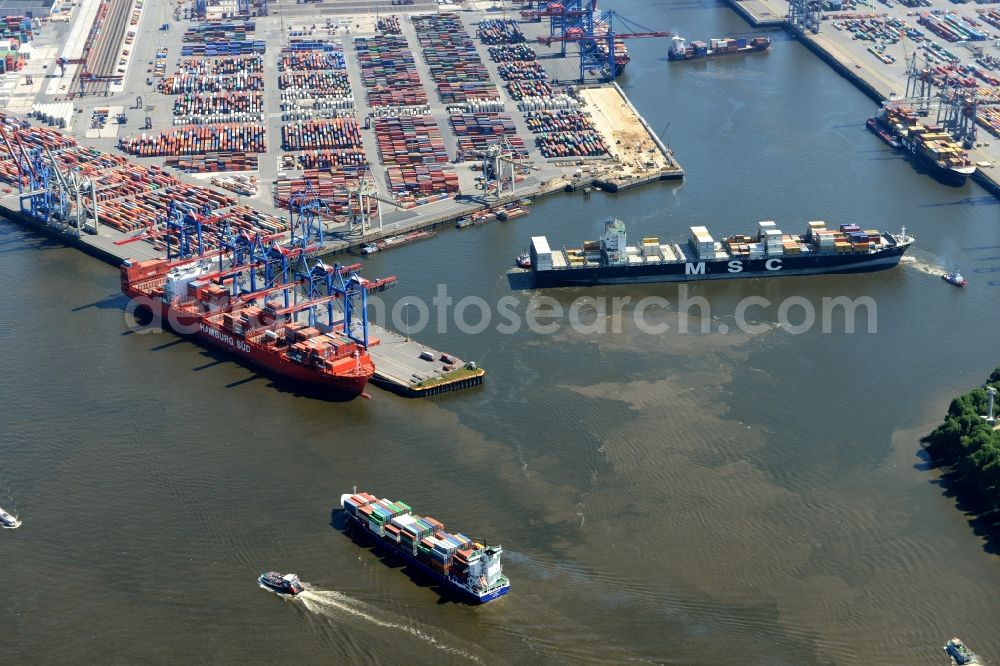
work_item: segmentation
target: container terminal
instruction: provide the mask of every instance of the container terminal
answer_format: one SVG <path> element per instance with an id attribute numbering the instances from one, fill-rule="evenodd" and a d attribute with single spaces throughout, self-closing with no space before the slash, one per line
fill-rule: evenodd
<path id="1" fill-rule="evenodd" d="M 50 16 L 9 17 L 2 27 L 9 47 L 0 76 L 0 209 L 6 217 L 64 240 L 110 263 L 189 259 L 232 248 L 232 236 L 306 248 L 314 260 L 366 247 L 391 248 L 415 232 L 464 220 L 511 219 L 527 213 L 526 200 L 546 194 L 594 187 L 615 192 L 655 181 L 683 178 L 683 169 L 613 80 L 629 60 L 624 40 L 670 36 L 636 26 L 614 12 L 600 12 L 593 1 L 564 3 L 558 15 L 544 2 L 502 19 L 481 3 L 455 3 L 442 12 L 435 2 L 379 7 L 336 0 L 305 5 L 280 2 L 199 0 L 171 5 L 139 0 L 83 1 L 52 4 Z M 482 383 L 483 369 L 371 323 L 376 344 L 368 350 L 376 368 L 372 383 L 409 396 L 428 395 Z"/>
<path id="2" fill-rule="evenodd" d="M 996 196 L 1000 195 L 1000 11 L 995 3 L 973 3 L 957 4 L 943 0 L 759 0 L 728 0 L 730 5 L 753 26 L 782 27 L 881 106 L 886 104 L 890 115 L 900 108 L 918 114 L 922 133 L 944 133 L 965 152 L 958 156 L 976 168 L 970 177 Z M 901 150 L 910 150 L 921 163 L 920 147 L 899 146 Z M 945 178 L 943 182 L 959 186 L 965 179 Z M 904 133 L 899 144 L 915 143 Z M 955 146 L 949 145 L 942 148 L 953 155 Z M 872 118 L 886 115 L 873 108 Z"/>

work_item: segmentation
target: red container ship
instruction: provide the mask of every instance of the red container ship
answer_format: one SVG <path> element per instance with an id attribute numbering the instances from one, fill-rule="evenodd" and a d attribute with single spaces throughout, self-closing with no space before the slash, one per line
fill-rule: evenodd
<path id="1" fill-rule="evenodd" d="M 228 287 L 213 281 L 213 264 L 205 259 L 192 260 L 179 264 L 161 258 L 136 263 L 126 262 L 121 268 L 122 292 L 135 301 L 138 310 L 150 313 L 155 321 L 181 335 L 196 339 L 207 346 L 220 349 L 279 378 L 290 380 L 299 387 L 340 398 L 352 398 L 361 394 L 376 370 L 365 346 L 343 334 L 342 326 L 307 325 L 293 320 L 296 307 L 288 308 L 275 301 L 266 302 L 263 308 L 254 304 L 257 299 L 293 286 L 286 284 L 274 289 L 234 296 Z M 368 290 L 380 288 L 395 278 L 388 278 L 378 282 L 361 281 Z"/>

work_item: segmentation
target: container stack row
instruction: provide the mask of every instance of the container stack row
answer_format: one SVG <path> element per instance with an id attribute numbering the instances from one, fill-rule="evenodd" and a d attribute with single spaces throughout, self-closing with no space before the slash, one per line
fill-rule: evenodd
<path id="1" fill-rule="evenodd" d="M 480 153 L 490 145 L 498 142 L 501 138 L 506 137 L 514 151 L 520 156 L 527 156 L 528 152 L 523 141 L 516 133 L 515 124 L 509 115 L 497 113 L 465 113 L 450 115 L 450 122 L 458 138 L 458 145 L 461 156 L 466 160 L 480 159 Z"/>
<path id="2" fill-rule="evenodd" d="M 330 149 L 341 149 L 358 150 L 363 148 L 359 125 L 356 119 L 352 117 L 346 117 L 290 123 L 282 126 L 281 133 L 281 145 L 283 150 L 290 151 L 312 151 Z"/>
<path id="3" fill-rule="evenodd" d="M 345 63 L 342 44 L 310 39 L 295 41 L 282 49 L 279 60 L 279 73 L 278 81 L 281 102 L 282 120 L 286 122 L 320 118 L 330 118 L 353 115 L 354 98 Z"/>
<path id="4" fill-rule="evenodd" d="M 180 184 L 169 187 L 150 191 L 131 197 L 115 199 L 99 202 L 97 206 L 100 224 L 111 227 L 123 232 L 132 232 L 150 228 L 162 223 L 174 201 L 184 201 L 202 209 L 217 211 L 235 205 L 235 199 L 204 187 L 184 184 Z M 203 229 L 203 235 L 206 239 L 212 235 L 210 229 Z M 153 245 L 159 249 L 163 246 L 154 241 Z"/>
<path id="5" fill-rule="evenodd" d="M 183 36 L 183 42 L 190 44 L 203 44 L 210 41 L 221 41 L 225 40 L 236 41 L 247 41 L 255 31 L 255 23 L 251 21 L 229 21 L 223 22 L 212 21 L 190 24 Z"/>
<path id="6" fill-rule="evenodd" d="M 525 114 L 525 120 L 528 127 L 535 135 L 535 142 L 545 158 L 596 157 L 608 155 L 608 148 L 600 134 L 596 131 L 589 117 L 578 111 L 572 110 L 558 110 L 556 111 L 532 111 Z"/>
<path id="7" fill-rule="evenodd" d="M 390 15 L 388 16 L 379 16 L 376 21 L 376 31 L 384 35 L 400 35 L 402 31 L 399 17 L 395 15 Z"/>
<path id="8" fill-rule="evenodd" d="M 494 22 L 488 22 L 490 29 L 480 30 L 479 37 L 489 48 L 490 57 L 497 63 L 499 75 L 506 81 L 505 88 L 524 115 L 525 122 L 534 136 L 535 144 L 545 158 L 602 157 L 608 155 L 608 148 L 600 134 L 596 131 L 590 119 L 579 111 L 579 103 L 562 89 L 556 90 L 548 80 L 547 72 L 537 59 L 536 53 L 519 38 L 516 23 L 501 32 L 510 36 L 508 41 L 498 41 Z"/>
<path id="9" fill-rule="evenodd" d="M 190 124 L 194 125 L 236 121 L 260 121 L 265 109 L 263 93 L 255 93 L 237 92 L 235 93 L 191 93 L 180 95 L 175 98 L 172 110 L 175 125 Z"/>
<path id="10" fill-rule="evenodd" d="M 189 93 L 218 92 L 258 92 L 264 90 L 264 81 L 262 75 L 258 74 L 241 75 L 203 75 L 178 73 L 174 75 L 163 78 L 158 87 L 160 93 L 170 95 Z"/>
<path id="11" fill-rule="evenodd" d="M 404 37 L 388 35 L 369 38 L 356 38 L 355 45 L 361 67 L 361 76 L 368 93 L 368 102 L 370 107 L 397 107 L 424 106 L 429 102 L 419 77 L 414 58 Z"/>
<path id="12" fill-rule="evenodd" d="M 153 76 L 157 78 L 161 78 L 165 76 L 166 72 L 168 49 L 165 47 L 161 47 L 156 50 L 154 61 L 154 65 Z"/>
<path id="13" fill-rule="evenodd" d="M 288 209 L 293 194 L 309 188 L 320 197 L 327 208 L 318 212 L 323 217 L 343 216 L 359 212 L 357 198 L 350 195 L 349 191 L 358 187 L 363 170 L 350 168 L 346 168 L 335 172 L 316 170 L 305 170 L 301 177 L 279 177 L 274 184 L 274 205 L 278 207 Z M 377 212 L 378 201 L 371 199 L 371 213 Z"/>
<path id="14" fill-rule="evenodd" d="M 507 45 L 524 43 L 526 40 L 515 21 L 509 20 L 488 19 L 480 22 L 477 28 L 477 36 L 482 43 L 489 45 Z"/>
<path id="15" fill-rule="evenodd" d="M 363 167 L 368 163 L 364 151 L 359 148 L 345 148 L 345 149 L 310 151 L 281 155 L 281 169 L 298 170 L 312 169 L 329 170 L 335 170 L 345 167 Z"/>
<path id="16" fill-rule="evenodd" d="M 443 139 L 434 118 L 430 116 L 408 116 L 398 117 L 390 116 L 375 119 L 375 130 L 382 164 L 397 166 L 449 162 Z"/>
<path id="17" fill-rule="evenodd" d="M 210 173 L 240 171 L 256 171 L 258 167 L 258 158 L 257 154 L 235 153 L 208 153 L 210 154 L 182 157 L 171 157 L 166 159 L 166 166 L 185 173 Z"/>
<path id="18" fill-rule="evenodd" d="M 31 20 L 20 16 L 8 16 L 0 19 L 0 73 L 17 71 L 22 68 L 27 59 L 23 47 L 33 39 Z"/>
<path id="19" fill-rule="evenodd" d="M 259 124 L 220 124 L 216 125 L 195 126 L 189 125 L 152 133 L 144 133 L 139 136 L 120 139 L 118 148 L 129 154 L 146 157 L 194 155 L 216 152 L 266 153 L 265 127 Z"/>
<path id="20" fill-rule="evenodd" d="M 430 198 L 439 199 L 459 192 L 459 183 L 457 173 L 439 164 L 432 163 L 389 167 L 386 171 L 390 189 L 396 198 L 403 203 L 413 203 L 417 204 L 428 203 Z"/>
<path id="21" fill-rule="evenodd" d="M 100 225 L 110 227 L 122 232 L 133 232 L 162 227 L 171 203 L 184 202 L 213 214 L 231 212 L 230 221 L 240 230 L 245 230 L 252 236 L 258 233 L 269 235 L 288 229 L 285 222 L 250 209 L 237 207 L 226 211 L 237 202 L 233 196 L 205 187 L 183 183 L 158 166 L 135 164 L 122 155 L 113 155 L 92 147 L 79 146 L 73 138 L 46 128 L 36 127 L 0 112 L 0 123 L 11 142 L 18 141 L 30 151 L 34 147 L 48 147 L 61 170 L 72 170 L 92 180 L 96 193 Z M 4 151 L 0 151 L 0 182 L 16 188 L 19 174 L 18 164 Z M 203 232 L 207 250 L 215 247 L 218 230 L 207 224 Z M 160 249 L 166 246 L 163 236 L 148 241 Z M 205 154 L 206 162 L 220 157 Z M 22 177 L 22 185 L 28 185 L 27 177 Z M 256 159 L 252 154 L 245 159 Z"/>
<path id="22" fill-rule="evenodd" d="M 412 18 L 423 54 L 436 84 L 441 101 L 447 105 L 454 105 L 481 102 L 500 103 L 499 92 L 458 15 L 453 13 L 445 13 L 436 15 L 416 16 Z"/>
<path id="23" fill-rule="evenodd" d="M 255 54 L 262 54 L 266 52 L 266 41 L 261 40 L 253 41 L 210 41 L 203 44 L 192 44 L 181 46 L 181 57 L 206 57 L 237 56 Z"/>
<path id="24" fill-rule="evenodd" d="M 178 73 L 187 75 L 216 76 L 232 76 L 256 74 L 262 74 L 264 69 L 264 57 L 260 55 L 253 55 L 249 56 L 215 58 L 210 60 L 204 59 L 186 59 L 179 61 L 177 69 Z"/>

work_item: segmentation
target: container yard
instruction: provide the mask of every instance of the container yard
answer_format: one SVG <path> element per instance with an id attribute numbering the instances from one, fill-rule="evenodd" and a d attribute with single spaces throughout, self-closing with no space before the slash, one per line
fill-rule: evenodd
<path id="1" fill-rule="evenodd" d="M 43 172 L 50 150 L 59 170 L 47 170 L 47 187 L 80 193 L 79 201 L 58 193 L 70 212 L 45 229 L 106 260 L 147 259 L 180 250 L 170 245 L 188 212 L 202 217 L 204 235 L 189 242 L 189 251 L 216 251 L 220 230 L 227 225 L 253 236 L 289 235 L 291 222 L 308 204 L 317 222 L 311 232 L 312 252 L 326 256 L 375 244 L 389 251 L 412 232 L 456 225 L 456 221 L 515 220 L 528 212 L 520 200 L 589 184 L 603 174 L 610 179 L 619 168 L 606 149 L 612 142 L 573 85 L 554 84 L 538 54 L 559 49 L 534 41 L 548 32 L 548 25 L 499 20 L 474 12 L 430 12 L 419 4 L 393 14 L 299 19 L 287 5 L 269 16 L 220 15 L 214 4 L 203 18 L 192 3 L 178 6 L 173 23 L 163 24 L 161 6 L 146 0 L 85 4 L 64 24 L 7 19 L 5 29 L 36 49 L 17 76 L 46 66 L 61 75 L 21 90 L 10 105 L 32 111 L 33 126 L 21 127 L 19 117 L 4 117 L 11 145 L 0 143 L 0 174 L 9 195 L 43 183 L 27 171 L 21 148 Z M 413 343 L 404 339 L 396 382 L 415 395 L 416 372 L 407 359 Z M 487 174 L 485 156 L 493 150 L 518 164 L 508 177 Z M 41 215 L 52 204 L 30 200 L 29 216 Z M 19 210 L 18 196 L 7 196 L 2 205 Z M 22 59 L 11 56 L 12 70 Z"/>
<path id="2" fill-rule="evenodd" d="M 470 12 L 414 12 L 299 21 L 283 10 L 281 16 L 196 18 L 191 6 L 183 6 L 177 15 L 182 20 L 165 31 L 155 19 L 139 23 L 145 39 L 132 48 L 139 65 L 125 82 L 130 90 L 119 105 L 109 105 L 109 98 L 96 92 L 80 97 L 65 89 L 69 107 L 39 105 L 34 116 L 55 126 L 77 131 L 75 110 L 99 110 L 97 127 L 83 137 L 105 151 L 117 151 L 165 169 L 182 179 L 203 174 L 248 173 L 259 180 L 255 202 L 265 212 L 277 215 L 292 193 L 284 191 L 291 184 L 306 182 L 304 171 L 327 171 L 339 186 L 365 168 L 378 195 L 394 203 L 381 206 L 385 224 L 395 231 L 450 222 L 504 202 L 492 202 L 475 171 L 455 166 L 453 162 L 479 162 L 484 151 L 500 144 L 509 158 L 524 161 L 515 183 L 523 194 L 554 192 L 619 169 L 606 150 L 613 137 L 604 136 L 573 86 L 553 85 L 537 54 L 559 48 L 536 43 L 548 25 L 501 20 Z M 335 214 L 328 223 L 327 251 L 356 248 L 371 238 L 346 238 L 335 231 L 349 227 L 350 220 Z M 582 180 L 570 160 L 597 160 Z M 83 68 L 79 56 L 65 63 L 66 75 Z M 98 23 L 98 18 L 81 11 L 77 21 Z M 538 113 L 559 111 L 543 120 Z M 455 196 L 473 195 L 459 204 Z M 335 202 L 332 209 L 350 211 Z"/>
<path id="3" fill-rule="evenodd" d="M 927 122 L 943 126 L 954 123 L 951 131 L 966 143 L 970 160 L 978 167 L 973 179 L 1000 197 L 1000 111 L 1000 11 L 995 5 L 978 3 L 957 4 L 943 0 L 913 0 L 897 3 L 888 2 L 867 6 L 859 2 L 825 3 L 820 14 L 818 33 L 787 26 L 810 49 L 877 102 L 917 95 L 922 80 L 930 84 L 933 97 L 943 93 L 945 100 L 954 100 L 955 104 L 932 102 Z M 755 0 L 751 2 L 732 0 L 731 4 L 754 25 L 770 25 L 771 17 L 787 15 L 790 3 L 780 0 Z M 978 99 L 976 137 L 953 119 L 966 113 L 955 111 L 971 93 Z M 920 79 L 908 82 L 907 69 L 913 69 L 914 59 Z"/>

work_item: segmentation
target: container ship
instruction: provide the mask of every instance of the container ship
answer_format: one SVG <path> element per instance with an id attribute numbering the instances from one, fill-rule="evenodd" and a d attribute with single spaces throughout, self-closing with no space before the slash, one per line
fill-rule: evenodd
<path id="1" fill-rule="evenodd" d="M 378 498 L 365 492 L 341 495 L 341 504 L 345 512 L 348 526 L 356 529 L 355 533 L 375 543 L 376 547 L 400 557 L 443 585 L 465 601 L 478 604 L 485 603 L 508 593 L 511 582 L 502 574 L 501 560 L 502 547 L 484 545 L 457 533 L 447 533 L 441 523 L 432 518 L 415 515 L 410 507 L 402 502 Z"/>
<path id="2" fill-rule="evenodd" d="M 123 293 L 134 300 L 138 307 L 179 334 L 230 354 L 279 378 L 293 381 L 296 386 L 339 398 L 352 398 L 361 394 L 376 369 L 366 349 L 334 327 L 318 324 L 311 326 L 295 321 L 290 309 L 275 301 L 267 301 L 264 307 L 255 306 L 256 298 L 266 298 L 267 291 L 233 296 L 229 287 L 210 279 L 217 273 L 211 261 L 200 259 L 178 264 L 161 258 L 139 262 L 126 261 L 121 268 L 121 285 Z M 279 293 L 290 286 L 283 285 L 269 291 Z"/>
<path id="3" fill-rule="evenodd" d="M 700 41 L 694 41 L 688 46 L 686 39 L 680 36 L 672 36 L 668 56 L 668 61 L 681 61 L 722 56 L 743 54 L 766 51 L 771 45 L 770 38 L 761 36 L 750 39 L 744 38 L 725 38 L 711 39 L 710 44 Z"/>
<path id="4" fill-rule="evenodd" d="M 918 114 L 911 108 L 888 103 L 873 117 L 868 119 L 868 126 L 891 145 L 891 141 L 882 136 L 877 130 L 884 132 L 903 149 L 909 151 L 936 179 L 945 184 L 958 187 L 964 185 L 968 177 L 976 172 L 976 167 L 963 147 L 941 128 L 933 125 L 925 125 L 920 122 Z"/>
<path id="5" fill-rule="evenodd" d="M 551 287 L 652 282 L 667 282 L 874 271 L 896 266 L 914 240 L 903 231 L 898 235 L 862 229 L 856 225 L 844 224 L 837 229 L 827 229 L 824 221 L 811 221 L 804 235 L 785 235 L 773 221 L 760 221 L 754 236 L 734 235 L 717 242 L 704 226 L 691 227 L 691 235 L 686 243 L 661 243 L 657 237 L 643 237 L 641 244 L 629 247 L 624 222 L 614 219 L 605 222 L 605 231 L 600 241 L 586 241 L 580 249 L 552 250 L 545 236 L 532 237 L 529 250 L 530 272 L 535 287 Z"/>

